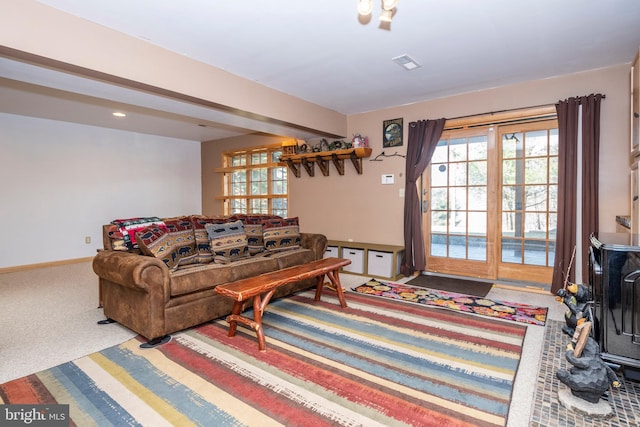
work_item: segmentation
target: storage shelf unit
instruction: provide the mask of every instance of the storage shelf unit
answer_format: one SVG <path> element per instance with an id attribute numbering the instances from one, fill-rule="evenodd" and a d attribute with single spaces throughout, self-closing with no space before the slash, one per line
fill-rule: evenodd
<path id="1" fill-rule="evenodd" d="M 338 257 L 350 259 L 352 263 L 341 270 L 342 272 L 366 276 L 378 277 L 390 279 L 396 279 L 401 276 L 400 267 L 404 250 L 404 246 L 365 243 L 342 241 L 329 240 L 325 257 Z"/>

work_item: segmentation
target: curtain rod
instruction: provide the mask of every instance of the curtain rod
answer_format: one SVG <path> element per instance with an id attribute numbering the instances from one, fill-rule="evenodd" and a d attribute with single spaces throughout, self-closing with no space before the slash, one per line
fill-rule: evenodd
<path id="1" fill-rule="evenodd" d="M 513 109 L 498 110 L 490 112 L 477 114 L 472 114 L 468 115 L 449 118 L 446 118 L 446 120 L 455 120 L 481 116 L 489 116 L 499 114 L 512 112 L 517 111 L 533 109 L 540 108 L 554 107 L 556 104 L 545 104 L 541 105 L 526 107 L 513 108 Z"/>
<path id="2" fill-rule="evenodd" d="M 468 115 L 449 118 L 446 118 L 446 120 L 455 120 L 481 116 L 487 116 L 517 111 L 524 110 L 555 107 L 555 103 L 551 104 L 543 104 L 534 106 L 514 108 L 512 109 L 498 110 L 486 113 L 474 114 Z M 595 95 L 600 95 L 602 99 L 606 99 L 606 95 L 602 94 L 592 94 L 588 96 Z M 573 97 L 578 99 L 586 96 L 579 96 Z"/>

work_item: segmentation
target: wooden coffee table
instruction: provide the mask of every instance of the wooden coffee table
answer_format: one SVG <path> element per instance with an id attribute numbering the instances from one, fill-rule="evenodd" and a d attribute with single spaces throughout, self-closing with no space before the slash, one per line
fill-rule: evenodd
<path id="1" fill-rule="evenodd" d="M 281 286 L 294 282 L 314 277 L 318 278 L 314 300 L 319 302 L 324 284 L 324 276 L 328 277 L 337 294 L 341 307 L 347 307 L 339 277 L 339 269 L 351 263 L 350 259 L 334 258 L 325 258 L 305 264 L 267 273 L 257 276 L 219 285 L 214 289 L 217 293 L 232 298 L 235 302 L 231 313 L 226 319 L 229 324 L 228 337 L 234 337 L 238 321 L 256 331 L 260 351 L 266 351 L 265 337 L 262 326 L 262 318 L 264 310 L 276 290 Z M 253 319 L 241 315 L 245 302 L 253 297 Z"/>

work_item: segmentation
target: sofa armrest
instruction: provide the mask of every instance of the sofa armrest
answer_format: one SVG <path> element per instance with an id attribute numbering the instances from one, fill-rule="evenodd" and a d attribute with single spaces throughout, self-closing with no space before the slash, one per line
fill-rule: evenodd
<path id="1" fill-rule="evenodd" d="M 160 288 L 164 301 L 168 301 L 170 296 L 170 279 L 169 270 L 162 260 L 152 257 L 118 251 L 111 251 L 105 250 L 100 252 L 94 257 L 92 265 L 94 272 L 100 277 L 116 284 L 140 291 L 149 293 L 151 288 Z M 158 292 L 157 289 L 152 292 Z"/>
<path id="2" fill-rule="evenodd" d="M 303 248 L 310 249 L 314 254 L 314 260 L 322 259 L 326 251 L 328 242 L 326 237 L 322 234 L 310 233 L 300 233 L 301 239 L 301 244 Z"/>

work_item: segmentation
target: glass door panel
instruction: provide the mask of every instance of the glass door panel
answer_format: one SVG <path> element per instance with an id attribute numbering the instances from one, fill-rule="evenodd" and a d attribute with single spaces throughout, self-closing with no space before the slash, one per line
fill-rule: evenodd
<path id="1" fill-rule="evenodd" d="M 502 201 L 500 251 L 498 270 L 498 277 L 521 280 L 527 276 L 528 281 L 549 282 L 551 277 L 555 253 L 555 238 L 557 222 L 557 128 L 540 129 L 540 124 L 506 126 L 500 128 L 502 176 Z"/>
<path id="2" fill-rule="evenodd" d="M 455 132 L 455 136 L 444 134 L 435 151 L 430 165 L 425 173 L 427 177 L 428 189 L 425 193 L 429 208 L 427 216 L 428 226 L 427 263 L 429 271 L 435 271 L 453 274 L 470 274 L 480 277 L 486 277 L 489 273 L 488 261 L 490 257 L 488 253 L 489 234 L 488 229 L 489 184 L 490 180 L 488 176 L 489 130 L 479 132 Z"/>

